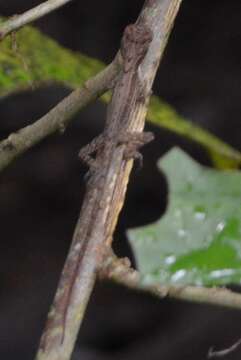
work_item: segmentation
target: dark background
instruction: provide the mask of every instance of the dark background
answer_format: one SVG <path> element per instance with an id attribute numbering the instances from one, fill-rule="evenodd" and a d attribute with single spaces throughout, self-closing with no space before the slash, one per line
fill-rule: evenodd
<path id="1" fill-rule="evenodd" d="M 87 170 L 77 160 L 78 149 L 100 132 L 105 116 L 105 106 L 97 102 L 81 112 L 63 136 L 54 136 L 37 146 L 2 173 L 0 179 L 0 212 L 1 224 L 0 261 L 0 360 L 33 360 L 49 305 L 52 299 L 75 225 L 84 191 L 83 173 Z M 208 129 L 241 151 L 240 101 L 241 87 L 241 2 L 236 0 L 184 0 L 154 85 L 154 92 L 170 103 L 179 113 Z M 80 335 L 75 355 L 77 359 L 93 360 L 114 359 L 191 360 L 205 359 L 209 347 L 215 344 L 216 348 L 231 346 L 241 335 L 241 313 L 225 309 L 190 304 L 167 300 L 160 301 L 149 296 L 132 292 L 117 286 L 102 283 L 96 285 Z M 122 31 L 128 23 L 135 21 L 144 1 L 136 0 L 95 0 L 81 1 L 77 0 L 35 23 L 41 30 L 67 47 L 87 54 L 107 62 L 111 61 L 118 47 Z M 157 171 L 155 165 L 157 159 L 174 145 L 179 145 L 202 163 L 210 165 L 208 158 L 200 147 L 166 131 L 146 126 L 156 133 L 156 140 L 144 149 L 144 166 L 142 171 L 134 171 L 128 191 L 127 198 L 115 236 L 115 249 L 119 255 L 130 254 L 124 231 L 128 228 L 146 224 L 158 219 L 165 208 L 167 187 L 164 179 Z M 39 118 L 67 94 L 70 90 L 53 86 L 49 88 L 5 98 L 0 103 L 0 135 L 3 139 L 11 132 Z M 11 15 L 22 12 L 41 2 L 30 0 L 0 0 L 0 14 Z M 241 353 L 239 349 L 226 359 L 240 359 Z"/>

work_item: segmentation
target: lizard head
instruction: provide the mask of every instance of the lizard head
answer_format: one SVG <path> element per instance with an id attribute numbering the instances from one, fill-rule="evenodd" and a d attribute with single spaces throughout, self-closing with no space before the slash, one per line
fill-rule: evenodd
<path id="1" fill-rule="evenodd" d="M 150 29 L 146 25 L 142 24 L 131 24 L 125 28 L 121 43 L 121 54 L 123 58 L 124 64 L 124 71 L 127 72 L 133 67 L 137 68 L 146 55 L 150 43 L 152 39 L 152 33 Z"/>

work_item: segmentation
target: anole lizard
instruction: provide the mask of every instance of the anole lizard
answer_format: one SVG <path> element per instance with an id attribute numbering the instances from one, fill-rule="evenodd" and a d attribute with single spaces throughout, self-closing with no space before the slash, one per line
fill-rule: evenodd
<path id="1" fill-rule="evenodd" d="M 153 139 L 153 134 L 149 132 L 139 133 L 133 133 L 127 132 L 128 125 L 130 120 L 132 110 L 135 103 L 144 97 L 143 90 L 143 86 L 139 78 L 139 66 L 145 56 L 152 38 L 152 35 L 149 29 L 143 25 L 137 25 L 133 24 L 126 27 L 123 36 L 120 49 L 123 60 L 123 68 L 120 74 L 113 91 L 111 103 L 108 109 L 107 118 L 103 133 L 82 149 L 79 154 L 80 159 L 89 165 L 91 172 L 96 169 L 99 174 L 105 170 L 106 165 L 110 160 L 110 155 L 113 149 L 120 144 L 126 144 L 125 158 L 137 158 L 141 159 L 141 154 L 136 150 L 141 146 Z M 98 152 L 95 161 L 90 155 L 96 151 Z"/>
<path id="2" fill-rule="evenodd" d="M 67 319 L 71 312 L 72 296 L 75 291 L 81 292 L 88 274 L 96 272 L 97 268 L 96 259 L 91 255 L 85 260 L 86 253 L 99 252 L 101 262 L 101 252 L 98 246 L 104 243 L 106 236 L 106 223 L 108 216 L 106 209 L 107 202 L 111 201 L 109 194 L 112 183 L 108 172 L 117 148 L 124 144 L 123 159 L 137 158 L 141 157 L 137 149 L 154 138 L 151 132 L 142 133 L 130 132 L 128 129 L 136 103 L 144 100 L 143 88 L 139 75 L 139 66 L 146 54 L 152 39 L 151 31 L 143 24 L 132 24 L 125 29 L 121 44 L 121 53 L 123 60 L 123 68 L 113 90 L 111 103 L 108 108 L 107 119 L 103 133 L 79 152 L 80 159 L 90 165 L 90 172 L 85 197 L 69 254 L 68 258 L 65 264 L 56 296 L 53 304 L 53 308 L 48 317 L 45 333 L 41 340 L 41 348 L 45 351 L 45 345 L 57 341 L 64 343 L 67 329 Z M 48 334 L 57 334 L 47 342 Z M 96 152 L 95 160 L 89 156 Z"/>

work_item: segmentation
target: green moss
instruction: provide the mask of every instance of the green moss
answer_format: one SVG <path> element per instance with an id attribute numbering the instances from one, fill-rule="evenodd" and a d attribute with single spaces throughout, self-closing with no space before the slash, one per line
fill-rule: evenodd
<path id="1" fill-rule="evenodd" d="M 75 87 L 81 84 L 90 77 L 101 70 L 105 66 L 99 62 L 88 57 L 63 48 L 53 40 L 45 36 L 35 29 L 27 26 L 22 29 L 13 37 L 9 36 L 0 43 L 0 96 L 3 96 L 13 91 L 24 89 L 32 84 L 36 86 L 41 82 L 52 81 L 60 82 L 70 87 Z"/>

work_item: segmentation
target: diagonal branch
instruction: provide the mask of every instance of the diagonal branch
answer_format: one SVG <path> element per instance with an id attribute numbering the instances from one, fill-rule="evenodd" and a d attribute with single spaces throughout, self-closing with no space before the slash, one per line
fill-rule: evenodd
<path id="1" fill-rule="evenodd" d="M 17 30 L 25 25 L 34 21 L 62 6 L 71 1 L 72 0 L 48 0 L 33 8 L 27 11 L 22 14 L 13 16 L 8 20 L 3 23 L 0 27 L 0 40 L 4 38 L 4 37 L 12 32 Z"/>
<path id="2" fill-rule="evenodd" d="M 101 165 L 100 161 L 104 159 L 104 172 L 99 168 L 91 173 L 80 215 L 75 230 L 72 243 L 60 280 L 53 304 L 48 316 L 47 324 L 41 339 L 37 360 L 68 360 L 73 350 L 79 328 L 83 320 L 87 305 L 94 286 L 97 271 L 102 262 L 106 247 L 110 246 L 120 211 L 123 205 L 128 181 L 133 162 L 132 160 L 126 161 L 124 154 L 127 146 L 116 144 L 114 138 L 114 144 L 110 151 L 104 153 L 106 158 L 102 158 L 103 152 L 97 152 L 96 162 Z M 153 38 L 148 51 L 142 63 L 139 78 L 143 87 L 143 99 L 131 103 L 132 107 L 130 112 L 130 104 L 125 95 L 126 87 L 128 90 L 128 84 L 122 84 L 122 95 L 118 100 L 113 96 L 109 108 L 114 115 L 115 109 L 120 107 L 120 102 L 123 101 L 121 109 L 128 109 L 126 116 L 128 117 L 126 133 L 141 132 L 143 129 L 151 87 L 172 26 L 182 0 L 147 0 L 137 22 L 139 28 L 146 27 L 153 33 Z M 137 82 L 134 81 L 132 90 L 135 94 Z M 117 84 L 125 78 L 123 74 Z M 129 63 L 125 63 L 127 72 Z M 120 123 L 117 129 L 121 129 Z"/>
<path id="3" fill-rule="evenodd" d="M 118 54 L 113 62 L 97 75 L 87 81 L 82 88 L 77 89 L 64 99 L 48 113 L 31 125 L 25 127 L 15 133 L 13 133 L 6 139 L 0 142 L 0 171 L 7 167 L 13 160 L 46 137 L 58 131 L 63 132 L 72 119 L 74 114 L 108 90 L 110 85 L 116 77 L 120 69 L 121 62 L 121 58 Z"/>

